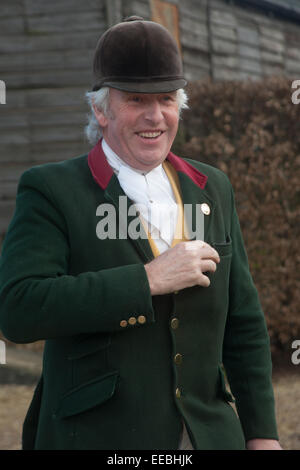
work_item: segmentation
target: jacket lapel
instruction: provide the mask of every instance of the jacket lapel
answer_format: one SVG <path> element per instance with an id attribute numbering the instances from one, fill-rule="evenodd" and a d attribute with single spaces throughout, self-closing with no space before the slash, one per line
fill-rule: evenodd
<path id="1" fill-rule="evenodd" d="M 136 232 L 140 232 L 141 236 L 134 239 L 127 234 L 131 226 L 136 226 L 135 221 L 137 221 L 138 215 L 139 214 L 133 213 L 128 209 L 134 204 L 126 195 L 120 185 L 117 176 L 113 174 L 109 183 L 105 190 L 104 195 L 108 202 L 112 203 L 115 206 L 121 234 L 122 238 L 128 239 L 135 247 L 142 259 L 146 262 L 151 261 L 154 257 L 147 235 L 143 227 L 142 223 L 140 223 L 138 228 L 136 228 Z"/>
<path id="2" fill-rule="evenodd" d="M 146 234 L 142 225 L 136 230 L 141 232 L 141 236 L 134 239 L 128 236 L 128 231 L 131 226 L 139 215 L 133 214 L 128 209 L 134 204 L 126 195 L 120 185 L 117 177 L 108 163 L 102 148 L 101 140 L 100 139 L 96 146 L 88 153 L 88 165 L 95 181 L 104 191 L 104 197 L 109 203 L 113 204 L 116 210 L 116 215 L 119 226 L 119 232 L 121 232 L 121 238 L 128 239 L 134 246 L 145 263 L 154 259 L 154 257 Z"/>
<path id="3" fill-rule="evenodd" d="M 198 239 L 207 241 L 211 225 L 211 221 L 214 213 L 215 203 L 208 196 L 206 191 L 195 184 L 191 180 L 185 173 L 179 173 L 178 175 L 180 183 L 183 204 L 186 219 L 191 230 L 192 235 L 189 239 L 194 240 Z"/>
<path id="4" fill-rule="evenodd" d="M 206 189 L 207 177 L 188 162 L 170 152 L 167 158 L 177 171 L 179 180 L 182 200 L 184 206 L 186 219 L 188 218 L 188 224 L 191 228 L 192 233 L 191 240 L 199 239 L 207 241 L 215 208 L 215 202 L 209 197 Z M 204 221 L 204 227 L 199 227 L 203 221 Z"/>

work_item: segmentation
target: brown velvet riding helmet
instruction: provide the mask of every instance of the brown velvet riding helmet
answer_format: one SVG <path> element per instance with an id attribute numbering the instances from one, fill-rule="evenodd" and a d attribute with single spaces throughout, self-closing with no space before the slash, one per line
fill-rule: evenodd
<path id="1" fill-rule="evenodd" d="M 94 59 L 94 71 L 95 83 L 93 87 L 93 92 L 105 86 L 125 91 L 141 93 L 161 93 L 174 91 L 185 86 L 187 82 L 183 77 L 181 57 L 176 42 L 166 28 L 155 22 L 147 21 L 140 17 L 132 16 L 108 29 L 100 38 L 96 48 Z"/>

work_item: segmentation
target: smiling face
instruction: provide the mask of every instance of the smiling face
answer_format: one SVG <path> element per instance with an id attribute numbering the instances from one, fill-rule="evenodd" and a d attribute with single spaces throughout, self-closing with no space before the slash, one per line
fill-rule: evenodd
<path id="1" fill-rule="evenodd" d="M 111 88 L 109 98 L 109 110 L 106 116 L 94 106 L 95 115 L 102 129 L 104 139 L 114 152 L 124 161 L 132 167 L 140 170 L 149 171 L 157 166 L 164 161 L 169 152 L 177 132 L 179 117 L 178 106 L 176 96 L 176 91 L 168 93 L 154 94 L 148 94 L 125 92 Z"/>

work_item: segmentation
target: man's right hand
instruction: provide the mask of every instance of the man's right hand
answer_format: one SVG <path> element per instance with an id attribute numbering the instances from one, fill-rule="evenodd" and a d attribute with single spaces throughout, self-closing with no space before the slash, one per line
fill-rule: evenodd
<path id="1" fill-rule="evenodd" d="M 150 287 L 151 295 L 159 295 L 171 293 L 185 288 L 197 285 L 207 287 L 210 285 L 210 280 L 204 273 L 209 271 L 214 273 L 220 260 L 218 252 L 208 244 L 202 241 L 194 240 L 195 241 L 180 242 L 174 247 L 169 249 L 156 258 L 144 266 L 147 274 Z"/>

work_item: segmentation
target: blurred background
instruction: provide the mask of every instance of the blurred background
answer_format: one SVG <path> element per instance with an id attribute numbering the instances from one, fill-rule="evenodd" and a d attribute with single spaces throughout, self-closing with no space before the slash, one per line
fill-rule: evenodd
<path id="1" fill-rule="evenodd" d="M 228 175 L 234 187 L 239 215 L 252 273 L 263 305 L 270 335 L 274 368 L 273 380 L 280 440 L 285 449 L 300 449 L 300 412 L 297 403 L 300 398 L 300 336 L 300 255 L 298 247 L 300 227 L 300 106 L 297 91 L 300 86 L 295 80 L 300 80 L 300 0 L 247 0 L 243 1 L 209 0 L 51 0 L 1 0 L 0 11 L 0 150 L 0 248 L 14 210 L 18 180 L 23 172 L 34 165 L 67 159 L 89 152 L 90 146 L 82 134 L 89 112 L 84 95 L 92 86 L 92 58 L 99 36 L 110 26 L 130 15 L 138 15 L 165 25 L 176 39 L 182 54 L 185 76 L 189 81 L 188 92 L 190 109 L 184 112 L 173 151 L 182 156 L 200 160 L 218 167 Z M 22 424 L 41 370 L 43 341 L 27 345 L 14 345 L 4 338 L 0 333 L 0 434 L 0 449 L 20 449 Z"/>

